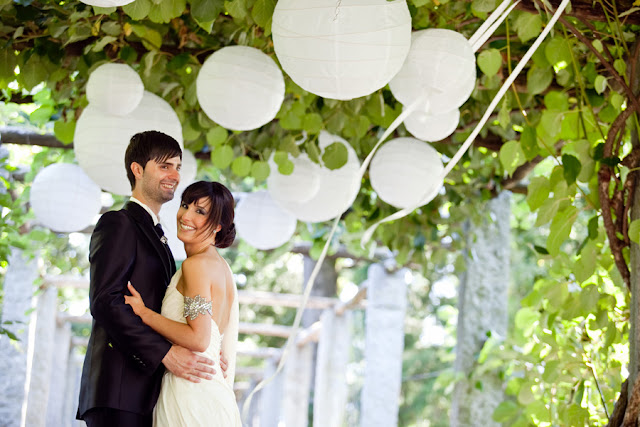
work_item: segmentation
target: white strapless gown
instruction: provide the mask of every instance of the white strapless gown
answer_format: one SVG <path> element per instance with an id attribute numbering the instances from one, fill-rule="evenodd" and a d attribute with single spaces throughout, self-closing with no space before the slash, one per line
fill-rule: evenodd
<path id="1" fill-rule="evenodd" d="M 203 380 L 199 383 L 194 383 L 178 377 L 167 370 L 164 374 L 159 398 L 154 410 L 153 423 L 154 427 L 236 427 L 241 427 L 241 419 L 232 386 L 233 382 L 233 375 L 230 380 L 224 379 L 220 366 L 219 355 L 223 339 L 215 322 L 212 320 L 210 345 L 204 353 L 198 353 L 213 360 L 216 373 L 212 380 Z M 175 288 L 182 274 L 180 268 L 173 277 L 167 289 L 162 305 L 161 314 L 170 319 L 183 323 L 187 323 L 184 315 L 184 296 Z M 233 357 L 235 363 L 235 354 L 229 355 L 225 354 L 225 358 Z M 237 306 L 237 294 L 233 305 Z"/>

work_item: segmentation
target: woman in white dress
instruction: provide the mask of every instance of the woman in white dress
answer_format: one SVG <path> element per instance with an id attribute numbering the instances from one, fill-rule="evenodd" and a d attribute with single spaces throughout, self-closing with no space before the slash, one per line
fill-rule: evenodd
<path id="1" fill-rule="evenodd" d="M 239 427 L 241 423 L 233 388 L 235 369 L 235 350 L 238 332 L 238 311 L 237 292 L 232 273 L 228 265 L 215 248 L 229 247 L 235 238 L 234 211 L 234 200 L 229 190 L 220 183 L 199 181 L 185 189 L 177 216 L 178 238 L 184 243 L 187 256 L 168 286 L 160 314 L 147 308 L 132 283 L 128 285 L 133 296 L 125 296 L 126 302 L 145 323 L 174 343 L 200 353 L 213 360 L 218 369 L 212 379 L 195 383 L 175 376 L 168 371 L 164 374 L 160 395 L 154 411 L 154 427 L 202 426 Z M 228 362 L 225 379 L 220 368 L 220 352 Z"/>

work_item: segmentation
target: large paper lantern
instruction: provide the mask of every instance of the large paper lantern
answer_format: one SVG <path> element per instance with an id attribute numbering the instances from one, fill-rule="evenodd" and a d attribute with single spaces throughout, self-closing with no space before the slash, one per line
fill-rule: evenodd
<path id="1" fill-rule="evenodd" d="M 301 154 L 296 158 L 291 156 L 290 159 L 294 165 L 293 173 L 286 175 L 282 174 L 278 171 L 278 167 L 273 159 L 269 160 L 271 172 L 267 180 L 267 186 L 272 198 L 278 203 L 297 202 L 303 203 L 308 201 L 316 195 L 320 186 L 320 170 L 319 166 L 311 161 L 306 154 Z"/>
<path id="2" fill-rule="evenodd" d="M 325 167 L 320 167 L 320 184 L 316 195 L 306 202 L 292 201 L 285 202 L 279 201 L 278 204 L 291 213 L 299 220 L 307 222 L 320 222 L 327 221 L 341 214 L 350 207 L 359 192 L 361 179 L 359 171 L 360 167 L 360 162 L 354 150 L 348 142 L 337 136 L 322 131 L 319 136 L 319 147 L 322 152 L 330 145 L 336 142 L 343 144 L 348 150 L 348 162 L 339 169 L 331 170 Z"/>
<path id="3" fill-rule="evenodd" d="M 420 111 L 415 111 L 405 118 L 404 123 L 407 130 L 415 137 L 424 141 L 440 141 L 453 133 L 457 127 L 459 122 L 460 114 L 458 108 L 447 112 L 431 114 Z"/>
<path id="4" fill-rule="evenodd" d="M 256 48 L 244 46 L 228 46 L 217 51 L 207 58 L 199 72 L 196 82 L 196 90 L 199 103 L 204 112 L 215 122 L 228 129 L 244 131 L 259 128 L 273 119 L 279 110 L 284 99 L 285 87 L 283 75 L 276 63 L 267 55 Z"/>
<path id="5" fill-rule="evenodd" d="M 475 86 L 476 71 L 475 56 L 472 47 L 464 36 L 452 30 L 440 29 L 428 29 L 414 33 L 410 51 L 403 66 L 391 81 L 389 86 L 395 98 L 405 106 L 410 105 L 421 96 L 426 96 L 427 102 L 418 108 L 433 115 L 459 108 L 469 97 Z"/>
<path id="6" fill-rule="evenodd" d="M 275 51 L 284 71 L 303 89 L 326 98 L 346 100 L 367 95 L 385 86 L 401 67 L 409 50 L 411 39 L 411 17 L 405 0 L 344 0 L 337 2 L 333 0 L 279 0 L 276 5 L 272 20 L 272 35 Z"/>
<path id="7" fill-rule="evenodd" d="M 45 226 L 57 232 L 73 232 L 85 229 L 101 211 L 101 190 L 78 165 L 58 163 L 46 167 L 37 174 L 32 184 L 30 195 L 30 203 L 38 221 Z"/>
<path id="8" fill-rule="evenodd" d="M 296 224 L 296 218 L 288 212 L 282 210 L 272 199 L 268 192 L 265 190 L 246 194 L 238 204 L 235 213 L 235 222 L 237 231 L 239 236 L 252 246 L 258 249 L 264 250 L 276 248 L 289 241 L 295 232 Z"/>
<path id="9" fill-rule="evenodd" d="M 137 108 L 127 116 L 116 116 L 105 113 L 91 105 L 87 106 L 81 115 L 76 125 L 74 140 L 75 155 L 80 165 L 91 178 L 95 182 L 104 190 L 121 195 L 127 195 L 131 194 L 130 184 L 127 178 L 124 163 L 124 156 L 131 137 L 136 133 L 149 130 L 156 130 L 167 134 L 175 138 L 182 148 L 182 130 L 180 122 L 176 114 L 168 103 L 155 94 L 145 91 L 143 98 Z"/>
<path id="10" fill-rule="evenodd" d="M 426 203 L 425 198 L 430 195 L 432 199 L 443 184 L 442 176 L 443 168 L 439 153 L 428 144 L 413 138 L 397 138 L 386 143 L 378 150 L 371 162 L 369 173 L 372 187 L 383 201 L 397 208 L 405 208 L 417 206 L 422 202 Z"/>
<path id="11" fill-rule="evenodd" d="M 111 63 L 106 63 L 96 68 L 90 75 L 87 84 L 86 92 L 88 101 L 92 106 L 112 115 L 125 115 L 131 113 L 139 104 L 142 99 L 144 91 L 144 86 L 140 77 L 132 68 L 125 64 Z"/>

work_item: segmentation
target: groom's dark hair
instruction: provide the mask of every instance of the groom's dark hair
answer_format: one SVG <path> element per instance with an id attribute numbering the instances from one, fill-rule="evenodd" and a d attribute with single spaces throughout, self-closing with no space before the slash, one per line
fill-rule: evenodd
<path id="1" fill-rule="evenodd" d="M 159 163 L 166 161 L 167 159 L 179 156 L 182 160 L 182 151 L 178 142 L 172 137 L 164 133 L 157 131 L 146 131 L 135 134 L 131 137 L 130 142 L 126 150 L 124 161 L 128 179 L 131 185 L 132 191 L 135 186 L 135 177 L 131 169 L 131 165 L 135 162 L 141 165 L 143 170 L 149 160 L 153 160 Z"/>

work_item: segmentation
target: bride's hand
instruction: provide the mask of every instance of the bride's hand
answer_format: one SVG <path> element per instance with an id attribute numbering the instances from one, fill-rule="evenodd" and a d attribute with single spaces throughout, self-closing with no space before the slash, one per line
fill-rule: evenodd
<path id="1" fill-rule="evenodd" d="M 132 295 L 131 296 L 125 295 L 125 303 L 131 306 L 135 314 L 141 317 L 146 307 L 140 295 L 130 282 L 128 282 L 128 288 Z"/>

